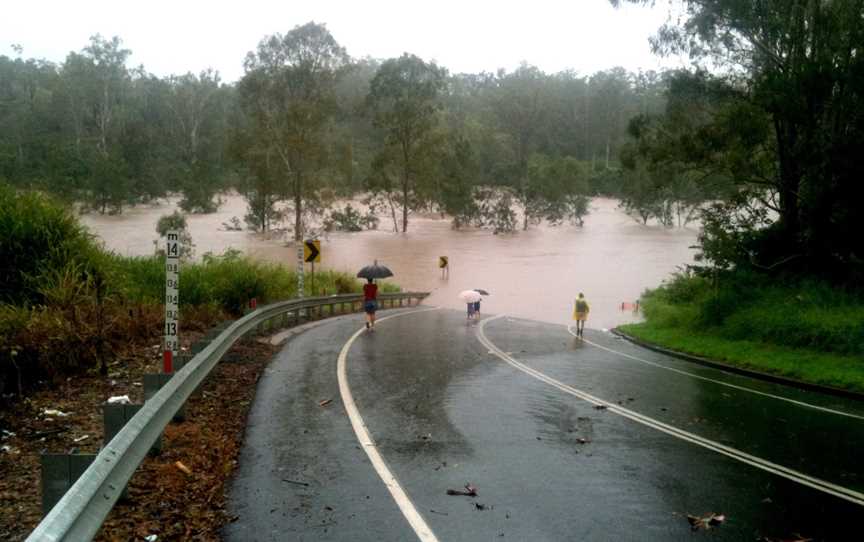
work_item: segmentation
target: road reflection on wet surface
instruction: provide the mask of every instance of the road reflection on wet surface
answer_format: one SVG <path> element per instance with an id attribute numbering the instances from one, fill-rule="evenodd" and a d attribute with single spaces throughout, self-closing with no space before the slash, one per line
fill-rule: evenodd
<path id="1" fill-rule="evenodd" d="M 357 406 L 383 458 L 440 540 L 516 539 L 521 540 L 692 540 L 687 514 L 724 513 L 728 520 L 709 534 L 713 540 L 746 540 L 794 534 L 840 541 L 861 512 L 860 506 L 646 426 L 568 394 L 517 369 L 495 356 L 478 338 L 479 325 L 453 310 L 400 315 L 359 336 L 347 355 L 347 376 Z M 337 398 L 335 362 L 340 347 L 361 325 L 358 315 L 322 324 L 294 338 L 274 362 L 259 388 L 230 506 L 240 517 L 226 532 L 228 540 L 277 540 L 286 533 L 299 540 L 407 540 L 415 537 L 360 448 Z M 836 415 L 646 365 L 572 339 L 564 326 L 498 317 L 483 327 L 489 342 L 525 366 L 606 401 L 699 436 L 856 491 L 864 489 L 855 458 L 864 440 L 864 420 Z M 682 368 L 710 379 L 864 416 L 862 404 L 727 374 L 649 352 L 589 328 L 585 339 L 674 368 Z M 469 483 L 478 487 L 478 497 L 450 496 L 446 491 Z M 311 484 L 303 487 L 280 481 L 283 476 Z M 324 397 L 337 399 L 328 409 L 317 406 Z"/>

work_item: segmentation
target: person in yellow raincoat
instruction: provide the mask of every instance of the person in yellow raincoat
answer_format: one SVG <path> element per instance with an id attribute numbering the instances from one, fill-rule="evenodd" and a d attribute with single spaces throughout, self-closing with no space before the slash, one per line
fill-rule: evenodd
<path id="1" fill-rule="evenodd" d="M 582 337 L 584 332 L 584 327 L 590 308 L 584 297 L 584 294 L 580 292 L 574 304 L 573 318 L 576 322 L 576 333 L 578 337 Z"/>

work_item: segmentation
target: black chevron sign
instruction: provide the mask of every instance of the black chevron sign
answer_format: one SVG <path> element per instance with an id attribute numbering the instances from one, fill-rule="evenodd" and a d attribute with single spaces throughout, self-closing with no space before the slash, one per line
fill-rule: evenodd
<path id="1" fill-rule="evenodd" d="M 318 263 L 321 261 L 320 244 L 320 240 L 306 240 L 304 243 L 304 261 L 308 263 Z"/>

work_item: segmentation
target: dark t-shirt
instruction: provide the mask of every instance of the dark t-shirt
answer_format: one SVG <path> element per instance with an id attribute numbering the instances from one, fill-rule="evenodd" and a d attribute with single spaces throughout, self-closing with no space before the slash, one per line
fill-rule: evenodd
<path id="1" fill-rule="evenodd" d="M 373 300 L 377 299 L 377 284 L 370 284 L 368 283 L 363 286 L 364 300 Z"/>

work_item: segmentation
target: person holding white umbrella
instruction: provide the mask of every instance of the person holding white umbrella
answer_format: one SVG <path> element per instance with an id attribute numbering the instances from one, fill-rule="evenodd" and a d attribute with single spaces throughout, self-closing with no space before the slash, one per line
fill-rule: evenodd
<path id="1" fill-rule="evenodd" d="M 480 313 L 481 301 L 479 300 L 474 303 L 474 317 L 479 320 L 481 316 Z M 480 288 L 475 288 L 474 291 L 478 293 L 482 296 L 487 296 L 491 294 L 487 291 Z"/>
<path id="2" fill-rule="evenodd" d="M 475 303 L 478 303 L 482 298 L 481 294 L 474 290 L 466 290 L 461 292 L 458 296 L 461 300 L 467 304 L 467 319 L 472 319 L 475 314 Z"/>

